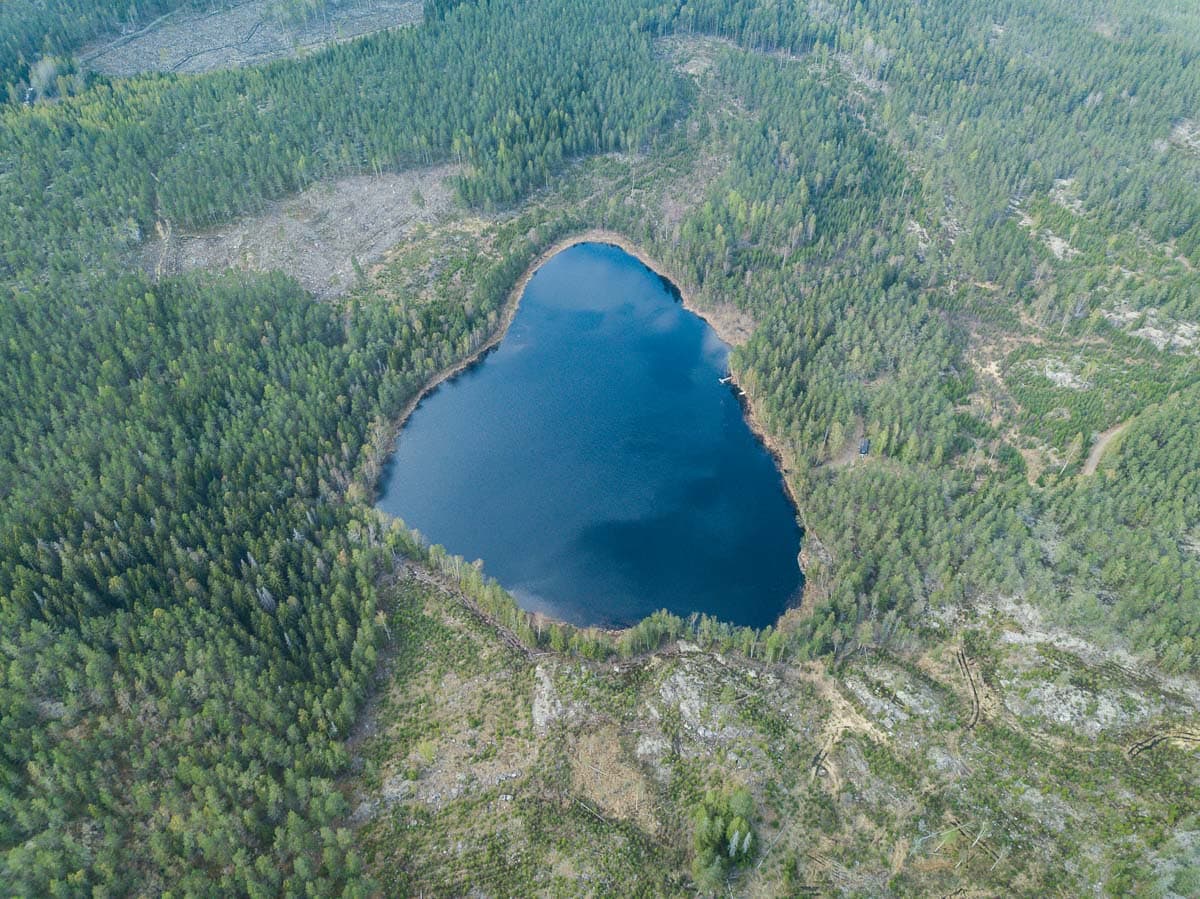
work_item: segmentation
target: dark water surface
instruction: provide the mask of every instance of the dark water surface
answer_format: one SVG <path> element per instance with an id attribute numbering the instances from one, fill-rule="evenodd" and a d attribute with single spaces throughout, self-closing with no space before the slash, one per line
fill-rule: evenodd
<path id="1" fill-rule="evenodd" d="M 682 308 L 669 283 L 616 246 L 582 243 L 553 256 L 530 280 L 510 329 L 496 351 L 425 398 L 403 428 L 383 483 L 379 506 L 454 554 L 484 561 L 485 572 L 500 581 L 525 608 L 578 624 L 627 625 L 662 607 L 682 616 L 701 611 L 737 624 L 760 626 L 773 622 L 799 590 L 799 528 L 774 461 L 748 428 L 733 388 L 718 382 L 726 373 L 728 349 L 704 321 Z"/>

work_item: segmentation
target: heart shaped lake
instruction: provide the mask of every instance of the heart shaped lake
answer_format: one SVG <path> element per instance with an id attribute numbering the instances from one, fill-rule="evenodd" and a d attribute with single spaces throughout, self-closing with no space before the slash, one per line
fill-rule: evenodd
<path id="1" fill-rule="evenodd" d="M 747 424 L 735 388 L 726 378 L 729 349 L 706 322 L 683 307 L 674 286 L 621 249 L 609 244 L 581 243 L 552 256 L 529 280 L 510 328 L 497 348 L 425 397 L 404 425 L 381 485 L 379 506 L 457 556 L 483 560 L 484 570 L 510 591 L 524 608 L 579 625 L 626 626 L 661 608 L 685 617 L 699 611 L 738 625 L 770 625 L 798 595 L 803 582 L 797 560 L 801 531 L 775 462 Z"/>

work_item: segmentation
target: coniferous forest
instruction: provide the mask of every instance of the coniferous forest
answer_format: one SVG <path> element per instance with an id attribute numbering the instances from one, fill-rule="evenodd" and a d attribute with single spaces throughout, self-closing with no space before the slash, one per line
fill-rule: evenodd
<path id="1" fill-rule="evenodd" d="M 250 69 L 112 79 L 76 65 L 72 54 L 96 36 L 211 2 L 9 2 L 0 8 L 0 540 L 0 893 L 17 896 L 466 895 L 653 895 L 921 895 L 960 887 L 1020 895 L 1195 895 L 1200 624 L 1200 15 L 1174 0 L 826 0 L 426 0 L 423 21 Z M 478 350 L 500 326 L 510 291 L 533 260 L 559 239 L 597 227 L 644 248 L 698 305 L 753 322 L 731 365 L 798 501 L 806 582 L 802 604 L 764 632 L 660 613 L 616 635 L 528 616 L 487 574 L 378 514 L 370 502 L 401 411 L 430 379 Z M 136 260 L 163 233 L 205 233 L 258 215 L 314 184 L 450 165 L 455 221 L 475 223 L 465 256 L 438 229 L 412 237 L 436 262 L 399 249 L 346 295 L 320 301 L 284 272 L 198 270 L 159 278 Z M 488 673 L 521 692 L 511 714 L 524 722 L 543 682 L 623 722 L 620 739 L 645 768 L 658 823 L 586 792 L 578 733 L 500 723 L 480 763 L 529 738 L 539 771 L 472 806 L 413 811 L 363 825 L 359 798 L 390 779 L 417 795 L 450 749 L 425 693 L 448 672 L 468 686 Z M 653 672 L 686 658 L 684 647 L 749 666 L 751 680 L 703 682 L 733 722 L 689 719 L 687 690 Z M 1069 693 L 1100 730 L 1030 720 Z M 471 821 L 504 821 L 503 794 L 524 814 L 524 835 L 478 836 Z M 617 859 L 590 880 L 567 876 L 585 852 L 567 829 Z M 929 694 L 928 730 L 905 744 L 906 696 Z M 629 735 L 649 694 L 661 740 Z M 928 746 L 950 734 L 964 761 L 946 762 Z M 847 465 L 842 451 L 866 436 L 871 456 Z M 1008 654 L 1041 640 L 1045 647 L 1017 665 Z M 877 871 L 853 868 L 886 843 Z M 1037 813 L 1004 804 L 1035 793 Z M 471 616 L 444 610 L 453 594 Z"/>

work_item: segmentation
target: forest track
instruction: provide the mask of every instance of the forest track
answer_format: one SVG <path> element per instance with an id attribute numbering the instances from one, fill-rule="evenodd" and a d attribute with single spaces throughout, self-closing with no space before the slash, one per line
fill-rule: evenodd
<path id="1" fill-rule="evenodd" d="M 172 227 L 169 220 L 163 219 L 156 222 L 156 228 L 161 246 L 161 250 L 154 268 L 154 281 L 161 280 L 168 253 L 171 248 Z"/>
<path id="2" fill-rule="evenodd" d="M 495 632 L 506 645 L 529 660 L 533 660 L 538 654 L 516 636 L 516 634 L 485 611 L 457 587 L 447 578 L 410 561 L 405 563 L 405 570 L 410 577 L 420 583 L 433 588 L 455 600 L 481 623 Z"/>
<path id="3" fill-rule="evenodd" d="M 100 47 L 90 52 L 82 54 L 79 58 L 79 63 L 88 63 L 99 56 L 113 51 L 151 32 L 159 25 L 176 14 L 180 10 L 172 10 L 160 16 L 136 31 L 121 35 L 109 45 Z"/>
<path id="4" fill-rule="evenodd" d="M 265 20 L 259 19 L 242 39 L 219 46 L 202 48 L 186 55 L 171 67 L 170 71 L 177 72 L 196 58 L 211 53 L 218 53 L 243 47 L 252 42 L 266 24 Z"/>
<path id="5" fill-rule="evenodd" d="M 1127 756 L 1131 759 L 1135 758 L 1141 754 L 1156 747 L 1164 742 L 1173 740 L 1200 745 L 1200 733 L 1180 730 L 1165 730 L 1155 732 L 1129 745 L 1126 749 Z"/>
<path id="6" fill-rule="evenodd" d="M 814 755 L 809 767 L 810 783 L 815 782 L 818 776 L 827 777 L 829 790 L 835 797 L 841 792 L 844 782 L 838 767 L 830 754 L 847 733 L 862 735 L 880 744 L 887 744 L 887 736 L 858 710 L 826 675 L 811 664 L 795 673 L 814 686 L 821 698 L 829 705 L 829 714 L 822 732 L 819 752 Z"/>
<path id="7" fill-rule="evenodd" d="M 970 659 L 961 648 L 956 653 L 956 660 L 960 671 L 966 680 L 971 691 L 972 697 L 972 710 L 970 719 L 965 728 L 970 730 L 975 728 L 981 716 L 981 703 L 978 690 L 970 666 Z"/>
<path id="8" fill-rule="evenodd" d="M 275 13 L 272 0 L 242 0 L 204 11 L 179 9 L 158 18 L 131 34 L 106 34 L 88 43 L 76 56 L 81 66 L 112 76 L 127 77 L 150 71 L 196 73 L 261 64 L 274 59 L 293 57 L 312 50 L 392 28 L 416 25 L 423 19 L 422 4 L 414 0 L 345 0 L 302 24 L 290 26 Z"/>
<path id="9" fill-rule="evenodd" d="M 1083 467 L 1082 474 L 1088 476 L 1095 473 L 1106 450 L 1112 442 L 1124 432 L 1130 422 L 1126 421 L 1106 430 L 1099 435 L 1096 442 L 1091 449 Z"/>
<path id="10" fill-rule="evenodd" d="M 810 783 L 815 782 L 818 777 L 827 778 L 830 786 L 830 792 L 835 796 L 839 794 L 842 786 L 842 780 L 836 766 L 829 760 L 829 753 L 836 740 L 831 738 L 815 755 L 810 766 Z"/>

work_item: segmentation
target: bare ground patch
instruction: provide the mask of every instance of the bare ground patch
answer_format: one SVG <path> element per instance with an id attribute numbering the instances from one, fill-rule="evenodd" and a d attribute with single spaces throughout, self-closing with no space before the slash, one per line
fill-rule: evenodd
<path id="1" fill-rule="evenodd" d="M 583 731 L 579 734 L 573 748 L 573 786 L 576 792 L 597 806 L 608 816 L 633 822 L 647 833 L 656 834 L 661 826 L 655 814 L 655 797 L 638 767 L 630 762 L 621 748 L 621 733 L 615 725 L 610 724 Z"/>
<path id="2" fill-rule="evenodd" d="M 250 0 L 234 6 L 203 12 L 180 10 L 160 18 L 140 29 L 99 39 L 83 47 L 78 60 L 88 68 L 110 75 L 125 77 L 148 71 L 194 73 L 245 66 L 301 54 L 305 51 L 393 27 L 412 25 L 422 21 L 422 4 L 417 0 L 348 0 L 303 24 L 292 25 L 279 16 L 270 0 Z"/>
<path id="3" fill-rule="evenodd" d="M 1180 353 L 1195 353 L 1200 341 L 1200 323 L 1176 320 L 1166 315 L 1162 315 L 1157 308 L 1136 309 L 1127 303 L 1121 303 L 1111 309 L 1105 309 L 1101 312 L 1108 321 L 1137 337 L 1147 340 L 1159 350 Z"/>
<path id="4" fill-rule="evenodd" d="M 305 288 L 322 297 L 338 296 L 356 285 L 355 262 L 366 272 L 366 267 L 379 260 L 417 226 L 442 220 L 454 205 L 448 178 L 458 172 L 455 166 L 442 166 L 379 176 L 354 176 L 315 185 L 295 196 L 269 206 L 265 212 L 202 234 L 177 234 L 167 226 L 161 228 L 159 237 L 143 245 L 141 267 L 157 278 L 195 269 L 236 268 L 259 271 L 280 270 L 296 278 Z"/>
<path id="5" fill-rule="evenodd" d="M 1169 140 L 1178 146 L 1196 153 L 1200 153 L 1200 122 L 1193 120 L 1183 120 L 1174 127 Z"/>
<path id="6" fill-rule="evenodd" d="M 861 417 L 856 415 L 854 432 L 846 441 L 842 447 L 832 456 L 827 464 L 828 468 L 842 468 L 851 464 L 860 456 L 860 444 L 865 434 L 864 423 Z"/>
<path id="7" fill-rule="evenodd" d="M 1130 422 L 1124 422 L 1101 433 L 1089 453 L 1082 472 L 1084 476 L 1094 474 L 1106 450 L 1112 442 L 1122 434 Z"/>
<path id="8" fill-rule="evenodd" d="M 1048 229 L 1040 228 L 1037 222 L 1026 213 L 1022 212 L 1018 215 L 1020 225 L 1029 231 L 1034 238 L 1040 240 L 1059 261 L 1079 256 L 1081 252 L 1071 246 L 1067 240 L 1055 234 Z"/>

